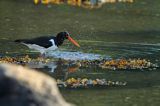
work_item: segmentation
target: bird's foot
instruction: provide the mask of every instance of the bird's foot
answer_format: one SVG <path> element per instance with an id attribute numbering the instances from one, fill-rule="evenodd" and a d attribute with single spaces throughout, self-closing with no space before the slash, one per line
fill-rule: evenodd
<path id="1" fill-rule="evenodd" d="M 44 54 L 43 52 L 42 57 L 45 58 L 46 56 L 45 52 Z"/>

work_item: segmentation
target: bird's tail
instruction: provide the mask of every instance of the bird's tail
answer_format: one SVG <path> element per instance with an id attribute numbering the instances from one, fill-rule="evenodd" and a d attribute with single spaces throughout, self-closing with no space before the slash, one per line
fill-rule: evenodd
<path id="1" fill-rule="evenodd" d="M 22 39 L 18 39 L 13 42 L 15 42 L 20 43 L 24 41 Z"/>

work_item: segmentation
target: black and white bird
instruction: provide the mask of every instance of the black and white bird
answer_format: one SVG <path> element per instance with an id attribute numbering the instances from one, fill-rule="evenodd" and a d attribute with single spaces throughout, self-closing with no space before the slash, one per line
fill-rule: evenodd
<path id="1" fill-rule="evenodd" d="M 28 48 L 36 50 L 40 52 L 42 56 L 45 56 L 46 52 L 56 50 L 59 46 L 63 44 L 64 40 L 67 39 L 72 42 L 75 46 L 80 47 L 80 46 L 75 40 L 71 38 L 69 33 L 67 32 L 62 32 L 58 33 L 56 37 L 54 36 L 44 36 L 31 39 L 19 39 L 15 40 L 15 42 L 20 43 L 27 46 Z"/>

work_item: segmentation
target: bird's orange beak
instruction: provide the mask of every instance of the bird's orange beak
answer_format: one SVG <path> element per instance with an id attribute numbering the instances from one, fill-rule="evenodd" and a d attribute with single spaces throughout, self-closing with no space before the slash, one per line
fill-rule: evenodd
<path id="1" fill-rule="evenodd" d="M 74 39 L 69 36 L 68 35 L 68 40 L 74 44 L 75 46 L 80 47 L 80 46 Z"/>

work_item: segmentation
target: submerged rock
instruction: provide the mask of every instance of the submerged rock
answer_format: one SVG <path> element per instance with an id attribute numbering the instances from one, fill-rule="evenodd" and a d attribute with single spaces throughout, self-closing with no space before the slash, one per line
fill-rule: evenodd
<path id="1" fill-rule="evenodd" d="M 8 64 L 0 64 L 0 106 L 71 106 L 71 104 L 67 103 L 63 98 L 60 93 L 57 87 L 55 80 L 48 76 L 36 71 L 25 68 L 21 66 L 14 65 Z"/>

